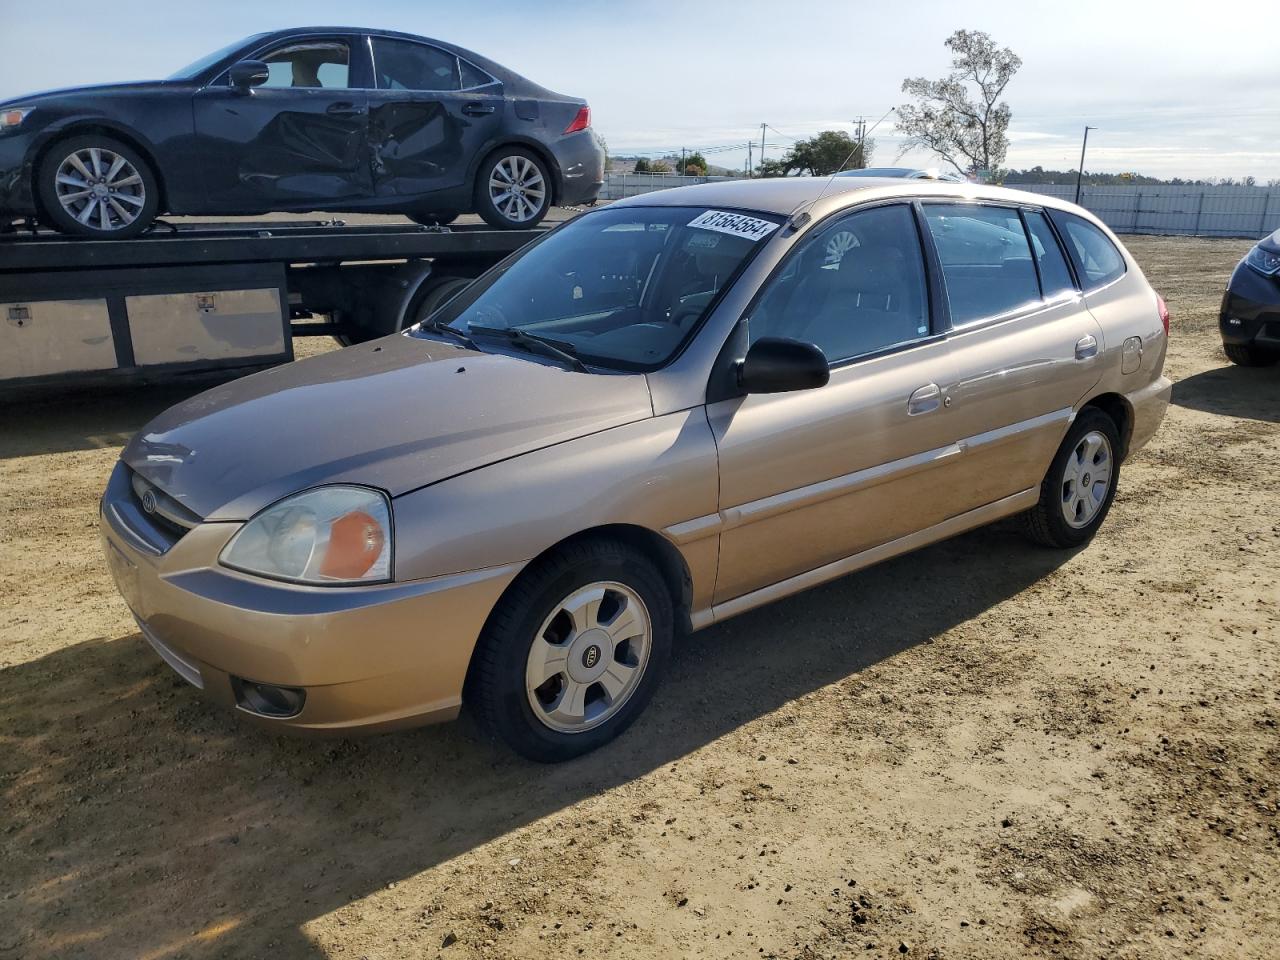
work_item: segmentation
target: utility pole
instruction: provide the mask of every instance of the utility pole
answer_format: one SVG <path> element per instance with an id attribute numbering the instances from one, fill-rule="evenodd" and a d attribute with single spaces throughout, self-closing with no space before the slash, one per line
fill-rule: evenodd
<path id="1" fill-rule="evenodd" d="M 684 175 L 686 169 L 685 160 L 687 148 L 682 147 L 681 154 L 681 159 L 679 173 L 680 175 Z"/>
<path id="2" fill-rule="evenodd" d="M 855 169 L 864 167 L 866 166 L 865 155 L 865 148 L 866 126 L 864 117 L 860 116 L 856 124 L 858 149 L 855 155 Z"/>
<path id="3" fill-rule="evenodd" d="M 1084 132 L 1079 169 L 1078 169 L 1076 189 L 1075 194 L 1075 203 L 1078 205 L 1080 201 L 1082 180 L 1088 136 L 1089 131 L 1098 128 L 1085 125 Z"/>
<path id="4" fill-rule="evenodd" d="M 753 172 L 752 156 L 754 144 L 750 139 L 747 143 L 748 154 L 747 163 L 747 174 L 748 178 L 752 178 Z"/>
<path id="5" fill-rule="evenodd" d="M 767 126 L 767 123 L 761 123 L 761 135 L 760 162 L 761 167 L 763 167 L 765 156 L 765 134 Z"/>

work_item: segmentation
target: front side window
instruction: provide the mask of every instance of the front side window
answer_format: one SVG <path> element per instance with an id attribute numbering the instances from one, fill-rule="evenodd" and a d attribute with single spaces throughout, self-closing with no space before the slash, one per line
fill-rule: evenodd
<path id="1" fill-rule="evenodd" d="M 780 271 L 772 278 L 748 320 L 751 341 L 765 337 L 783 337 L 814 343 L 832 364 L 919 339 L 930 332 L 927 287 L 919 234 L 911 208 L 903 203 L 856 212 L 817 229 L 794 250 Z"/>
<path id="2" fill-rule="evenodd" d="M 375 74 L 378 90 L 455 91 L 460 90 L 458 59 L 453 55 L 434 47 L 408 41 L 379 37 L 374 37 L 372 41 Z"/>
<path id="3" fill-rule="evenodd" d="M 1086 291 L 1098 288 L 1122 276 L 1127 271 L 1123 257 L 1108 237 L 1093 224 L 1075 215 L 1055 210 L 1052 214 L 1054 221 L 1062 231 L 1080 277 L 1082 285 Z"/>
<path id="4" fill-rule="evenodd" d="M 430 319 L 467 333 L 483 345 L 486 337 L 510 340 L 510 331 L 524 331 L 567 349 L 588 363 L 628 370 L 653 370 L 669 361 L 693 335 L 719 294 L 781 224 L 772 216 L 684 207 L 618 207 L 585 214 L 564 225 L 467 290 Z"/>
<path id="5" fill-rule="evenodd" d="M 938 255 L 949 302 L 952 324 L 958 326 L 1015 311 L 1040 301 L 1041 296 L 1031 250 L 1017 209 L 973 204 L 941 204 L 925 203 L 923 209 Z"/>
<path id="6" fill-rule="evenodd" d="M 349 87 L 349 53 L 347 44 L 339 41 L 297 43 L 275 50 L 260 58 L 268 65 L 269 78 L 262 86 L 269 88 L 311 88 L 342 89 Z"/>

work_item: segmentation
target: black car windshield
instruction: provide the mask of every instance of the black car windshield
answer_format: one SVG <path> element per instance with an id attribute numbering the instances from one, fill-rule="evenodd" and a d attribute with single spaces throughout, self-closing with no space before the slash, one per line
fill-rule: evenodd
<path id="1" fill-rule="evenodd" d="M 170 75 L 167 79 L 172 80 L 180 80 L 193 79 L 201 73 L 235 51 L 268 34 L 260 33 L 245 38 L 206 55 Z"/>
<path id="2" fill-rule="evenodd" d="M 483 345 L 495 328 L 519 330 L 562 346 L 589 364 L 631 370 L 652 370 L 664 365 L 689 340 L 719 294 L 782 222 L 771 215 L 692 207 L 623 207 L 601 209 L 578 217 L 532 245 L 442 308 L 431 320 L 470 334 Z"/>

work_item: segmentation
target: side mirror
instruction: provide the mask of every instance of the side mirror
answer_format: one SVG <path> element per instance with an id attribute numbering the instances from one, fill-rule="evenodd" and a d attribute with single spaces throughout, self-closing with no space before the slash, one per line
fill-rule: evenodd
<path id="1" fill-rule="evenodd" d="M 228 75 L 231 87 L 239 92 L 248 92 L 250 88 L 265 83 L 269 78 L 269 69 L 267 64 L 261 61 L 251 60 L 245 60 L 233 64 L 228 71 Z"/>
<path id="2" fill-rule="evenodd" d="M 829 382 L 830 368 L 827 359 L 820 349 L 813 344 L 792 339 L 765 337 L 752 344 L 739 368 L 739 386 L 748 393 L 777 393 L 809 389 L 823 386 Z"/>

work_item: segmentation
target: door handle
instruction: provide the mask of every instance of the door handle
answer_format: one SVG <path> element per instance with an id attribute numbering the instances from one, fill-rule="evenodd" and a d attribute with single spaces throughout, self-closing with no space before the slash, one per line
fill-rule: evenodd
<path id="1" fill-rule="evenodd" d="M 1091 335 L 1086 335 L 1078 340 L 1075 345 L 1075 358 L 1078 360 L 1084 360 L 1092 357 L 1096 355 L 1098 351 L 1098 347 L 1096 339 Z"/>
<path id="2" fill-rule="evenodd" d="M 495 106 L 481 102 L 468 102 L 462 106 L 461 112 L 469 116 L 479 116 L 491 114 L 495 112 Z"/>
<path id="3" fill-rule="evenodd" d="M 939 408 L 943 402 L 942 393 L 937 383 L 930 383 L 916 389 L 909 397 L 907 410 L 909 417 L 930 412 Z"/>
<path id="4" fill-rule="evenodd" d="M 336 102 L 329 105 L 326 109 L 326 113 L 331 116 L 358 116 L 364 114 L 365 110 L 364 106 L 349 102 Z"/>

